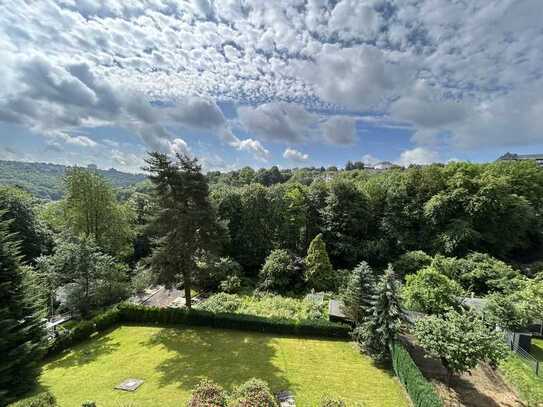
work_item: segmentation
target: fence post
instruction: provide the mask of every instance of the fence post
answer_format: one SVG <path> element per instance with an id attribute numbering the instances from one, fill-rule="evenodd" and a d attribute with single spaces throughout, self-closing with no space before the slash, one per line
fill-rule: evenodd
<path id="1" fill-rule="evenodd" d="M 536 376 L 539 376 L 539 361 L 536 361 L 536 368 L 535 370 Z"/>

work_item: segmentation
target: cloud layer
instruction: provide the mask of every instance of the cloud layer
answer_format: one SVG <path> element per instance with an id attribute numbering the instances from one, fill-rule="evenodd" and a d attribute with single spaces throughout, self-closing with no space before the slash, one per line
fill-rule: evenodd
<path id="1" fill-rule="evenodd" d="M 258 160 L 274 160 L 271 143 L 283 144 L 285 160 L 304 161 L 304 155 L 290 145 L 354 145 L 360 141 L 359 124 L 372 118 L 411 126 L 413 147 L 397 158 L 401 162 L 416 161 L 423 156 L 435 159 L 436 148 L 463 149 L 541 144 L 543 140 L 543 28 L 540 0 L 509 0 L 454 2 L 447 0 L 314 0 L 288 1 L 138 0 L 134 1 L 12 0 L 0 3 L 0 122 L 18 125 L 47 137 L 50 149 L 63 149 L 65 145 L 94 150 L 107 147 L 84 132 L 86 127 L 117 126 L 137 134 L 147 148 L 170 152 L 183 148 L 184 131 L 210 135 L 236 152 L 249 153 Z M 135 162 L 134 157 L 115 155 L 120 163 Z M 234 105 L 233 114 L 225 114 L 222 103 Z"/>

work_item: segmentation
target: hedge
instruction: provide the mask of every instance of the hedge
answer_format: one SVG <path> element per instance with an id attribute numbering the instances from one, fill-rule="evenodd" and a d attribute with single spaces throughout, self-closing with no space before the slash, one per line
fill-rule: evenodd
<path id="1" fill-rule="evenodd" d="M 426 380 L 406 349 L 400 342 L 393 342 L 390 346 L 393 368 L 396 374 L 408 393 L 415 407 L 442 407 L 443 403 L 437 394 L 432 384 Z"/>
<path id="2" fill-rule="evenodd" d="M 129 304 L 121 304 L 119 308 L 121 322 L 142 323 L 176 324 L 213 327 L 214 328 L 244 330 L 268 333 L 287 334 L 303 336 L 312 336 L 338 338 L 349 338 L 350 327 L 346 325 L 327 321 L 311 320 L 304 321 L 282 320 L 242 314 L 226 313 L 214 313 L 201 310 L 182 308 L 158 308 L 141 306 Z"/>
<path id="3" fill-rule="evenodd" d="M 228 313 L 213 313 L 207 311 L 183 308 L 159 308 L 128 304 L 121 304 L 87 321 L 81 321 L 66 333 L 59 336 L 48 347 L 46 356 L 52 356 L 72 346 L 89 338 L 96 333 L 104 331 L 120 323 L 149 323 L 169 325 L 177 325 L 202 326 L 225 329 L 247 330 L 257 332 L 338 338 L 349 338 L 350 327 L 346 325 L 324 321 L 306 321 L 278 320 L 249 315 Z"/>

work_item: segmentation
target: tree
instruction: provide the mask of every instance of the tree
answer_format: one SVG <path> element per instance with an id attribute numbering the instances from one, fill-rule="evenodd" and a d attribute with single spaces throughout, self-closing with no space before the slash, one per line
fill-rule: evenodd
<path id="1" fill-rule="evenodd" d="M 460 301 L 463 291 L 460 285 L 455 281 L 450 279 L 433 268 L 428 267 L 406 277 L 406 284 L 402 292 L 407 308 L 429 314 L 440 314 L 459 306 Z"/>
<path id="2" fill-rule="evenodd" d="M 215 211 L 210 202 L 207 179 L 202 173 L 196 158 L 177 154 L 175 162 L 164 154 L 156 152 L 150 154 L 147 160 L 151 180 L 155 188 L 156 205 L 158 209 L 151 222 L 150 227 L 158 237 L 150 259 L 150 263 L 158 278 L 159 282 L 169 286 L 182 283 L 184 287 L 186 305 L 189 309 L 192 305 L 191 290 L 193 283 L 193 274 L 196 267 L 196 260 L 199 252 L 212 251 L 217 245 L 223 233 L 217 222 Z"/>
<path id="3" fill-rule="evenodd" d="M 85 169 L 77 168 L 70 170 L 65 178 L 65 182 L 67 191 L 64 203 L 64 211 L 66 226 L 73 235 L 91 236 L 99 247 L 106 252 L 117 257 L 128 257 L 132 249 L 131 245 L 134 234 L 133 226 L 135 214 L 130 205 L 118 203 L 113 189 L 107 181 L 96 173 Z"/>
<path id="4" fill-rule="evenodd" d="M 372 301 L 374 296 L 376 279 L 372 269 L 367 263 L 363 261 L 353 270 L 350 277 L 342 297 L 344 305 L 344 312 L 349 319 L 360 325 L 368 315 L 372 305 Z"/>
<path id="5" fill-rule="evenodd" d="M 369 313 L 362 324 L 357 326 L 353 332 L 353 336 L 359 343 L 361 349 L 378 361 L 383 361 L 388 359 L 389 355 L 389 343 L 397 338 L 403 318 L 403 314 L 400 306 L 399 295 L 399 284 L 396 279 L 393 268 L 390 264 L 375 288 L 375 293 Z"/>
<path id="6" fill-rule="evenodd" d="M 20 243 L 20 253 L 24 262 L 29 263 L 49 249 L 51 244 L 51 239 L 45 225 L 37 217 L 33 206 L 34 202 L 30 194 L 17 187 L 6 187 L 0 187 L 0 206 L 6 213 L 6 218 L 12 219 L 8 226 L 11 233 L 16 234 L 16 238 Z"/>
<path id="7" fill-rule="evenodd" d="M 312 289 L 319 290 L 330 290 L 334 288 L 334 278 L 332 265 L 328 256 L 325 243 L 323 239 L 322 234 L 318 234 L 310 243 L 305 260 L 306 269 L 305 272 L 305 280 Z"/>
<path id="8" fill-rule="evenodd" d="M 65 299 L 64 306 L 84 316 L 88 316 L 91 310 L 95 307 L 114 303 L 126 298 L 129 293 L 129 285 L 126 266 L 117 262 L 115 258 L 102 252 L 91 236 L 76 237 L 65 235 L 57 239 L 53 254 L 40 257 L 37 261 L 38 268 L 51 284 L 51 289 L 54 294 L 60 287 Z"/>
<path id="9" fill-rule="evenodd" d="M 487 362 L 494 366 L 506 355 L 506 348 L 503 342 L 502 333 L 489 328 L 478 315 L 473 312 L 460 313 L 456 311 L 450 311 L 441 316 L 432 316 L 426 317 L 416 322 L 414 333 L 420 344 L 432 355 L 440 359 L 447 372 L 447 379 L 449 386 L 452 375 L 458 375 L 469 372 L 482 362 Z"/>
<path id="10" fill-rule="evenodd" d="M 408 252 L 402 255 L 395 261 L 393 265 L 396 272 L 398 276 L 402 278 L 410 274 L 413 274 L 425 267 L 429 266 L 432 262 L 432 257 L 420 250 Z"/>
<path id="11" fill-rule="evenodd" d="M 28 294 L 28 288 L 24 286 L 24 278 L 20 263 L 19 244 L 13 240 L 14 236 L 9 231 L 9 222 L 1 219 L 0 225 L 0 353 L 2 360 L 0 367 L 0 405 L 6 405 L 28 390 L 35 384 L 39 371 L 39 364 L 42 354 L 42 342 L 45 336 L 40 320 L 42 314 Z M 4 217 L 5 213 L 0 213 L 0 217 Z"/>
<path id="12" fill-rule="evenodd" d="M 279 249 L 271 252 L 269 256 L 268 256 L 259 276 L 259 288 L 266 290 L 282 293 L 293 289 L 296 283 L 296 277 L 303 277 L 295 275 L 295 269 L 293 260 L 290 254 L 285 250 Z"/>

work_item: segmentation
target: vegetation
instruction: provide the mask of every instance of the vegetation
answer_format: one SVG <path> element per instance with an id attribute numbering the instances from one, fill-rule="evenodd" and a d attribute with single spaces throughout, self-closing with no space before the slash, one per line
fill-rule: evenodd
<path id="1" fill-rule="evenodd" d="M 480 317 L 471 312 L 460 313 L 456 311 L 450 311 L 442 316 L 429 316 L 417 321 L 414 332 L 419 343 L 431 354 L 440 359 L 443 366 L 448 370 L 448 384 L 453 375 L 458 375 L 469 372 L 482 362 L 487 362 L 496 367 L 498 362 L 505 357 L 506 349 L 501 333 L 490 329 Z"/>
<path id="2" fill-rule="evenodd" d="M 447 311 L 458 307 L 463 291 L 459 284 L 455 281 L 450 279 L 445 275 L 440 273 L 432 267 L 428 267 L 418 271 L 417 274 L 406 275 L 406 283 L 402 293 L 405 300 L 405 305 L 410 309 L 428 314 L 441 314 Z"/>
<path id="3" fill-rule="evenodd" d="M 342 298 L 344 303 L 344 313 L 350 320 L 356 323 L 362 323 L 371 312 L 372 302 L 374 298 L 376 278 L 372 269 L 366 262 L 361 262 L 352 272 L 346 288 L 342 294 Z"/>
<path id="4" fill-rule="evenodd" d="M 326 246 L 321 233 L 319 234 L 310 243 L 305 260 L 305 279 L 309 287 L 319 291 L 333 290 L 335 282 L 332 266 L 327 253 Z"/>
<path id="5" fill-rule="evenodd" d="M 64 194 L 63 181 L 66 171 L 69 167 L 56 164 L 4 161 L 0 160 L 0 185 L 4 185 L 17 186 L 30 193 L 35 197 L 47 200 L 56 200 L 61 199 Z M 142 174 L 131 174 L 118 171 L 114 169 L 106 170 L 101 170 L 97 169 L 92 171 L 107 179 L 111 184 L 118 188 L 125 187 L 135 184 L 144 180 L 145 176 Z"/>
<path id="6" fill-rule="evenodd" d="M 412 402 L 415 407 L 441 407 L 442 403 L 435 390 L 432 384 L 424 377 L 406 349 L 400 342 L 395 341 L 390 344 L 390 350 L 393 368 L 400 381 L 404 386 L 411 399 Z"/>
<path id="7" fill-rule="evenodd" d="M 353 336 L 359 343 L 362 350 L 378 361 L 383 361 L 389 359 L 389 344 L 396 339 L 400 329 L 403 318 L 402 311 L 400 306 L 399 289 L 392 266 L 389 266 L 377 284 L 368 315 L 364 318 L 362 323 L 358 325 L 353 332 Z"/>
<path id="8" fill-rule="evenodd" d="M 208 379 L 203 379 L 194 389 L 188 402 L 186 407 L 200 407 L 204 406 L 221 407 L 227 407 L 227 392 L 219 385 Z"/>
<path id="9" fill-rule="evenodd" d="M 138 406 L 178 406 L 186 404 L 194 387 L 205 377 L 230 391 L 253 377 L 267 381 L 273 393 L 288 389 L 294 390 L 297 404 L 304 406 L 318 405 L 326 382 L 326 392 L 342 399 L 350 406 L 363 399 L 367 407 L 407 407 L 408 403 L 398 382 L 387 372 L 376 367 L 369 358 L 360 355 L 349 342 L 333 340 L 300 338 L 232 330 L 223 330 L 199 327 L 165 328 L 154 326 L 121 326 L 73 347 L 69 351 L 47 360 L 39 383 L 54 394 L 60 406 L 79 406 L 84 400 L 93 399 L 97 405 L 134 404 Z M 145 377 L 145 383 L 134 393 L 117 391 L 113 388 L 128 377 Z M 134 363 L 134 355 L 138 355 L 138 363 Z"/>
<path id="10" fill-rule="evenodd" d="M 147 162 L 149 166 L 150 178 L 154 185 L 158 209 L 149 227 L 159 236 L 149 262 L 156 273 L 158 281 L 168 286 L 176 285 L 182 283 L 184 288 L 186 305 L 189 309 L 192 303 L 191 292 L 193 281 L 193 272 L 196 267 L 196 255 L 198 251 L 205 251 L 211 249 L 217 240 L 219 230 L 214 211 L 210 203 L 207 182 L 196 159 L 192 159 L 178 154 L 174 163 L 165 154 L 157 153 L 151 153 Z"/>
<path id="11" fill-rule="evenodd" d="M 267 383 L 260 379 L 252 378 L 234 389 L 229 405 L 233 407 L 278 407 L 278 404 Z"/>
<path id="12" fill-rule="evenodd" d="M 522 400 L 529 406 L 540 406 L 543 402 L 543 382 L 540 377 L 536 375 L 531 366 L 529 366 L 521 360 L 520 356 L 510 352 L 507 357 L 500 363 L 499 368 L 502 373 L 518 392 Z"/>
<path id="13" fill-rule="evenodd" d="M 0 212 L 0 326 L 1 330 L 0 349 L 2 360 L 0 367 L 0 405 L 5 405 L 30 389 L 34 384 L 39 373 L 39 361 L 41 357 L 44 334 L 40 321 L 40 311 L 29 295 L 28 288 L 24 284 L 23 272 L 20 263 L 20 257 L 17 243 L 13 240 L 13 236 L 9 231 L 9 223 L 3 218 L 4 213 Z"/>
<path id="14" fill-rule="evenodd" d="M 286 250 L 280 249 L 272 251 L 266 260 L 259 275 L 259 287 L 265 291 L 272 291 L 282 293 L 292 290 L 295 285 L 299 285 L 303 279 L 303 275 L 300 275 L 302 270 L 296 268 L 294 260 Z"/>
<path id="15" fill-rule="evenodd" d="M 275 319 L 284 319 L 300 321 L 305 320 L 322 320 L 326 319 L 325 304 L 318 304 L 311 300 L 283 297 L 278 295 L 268 294 L 260 296 L 251 296 L 247 295 L 241 296 L 223 293 L 219 293 L 212 296 L 206 301 L 197 307 L 200 309 L 217 313 L 224 312 L 228 312 L 259 316 Z"/>

